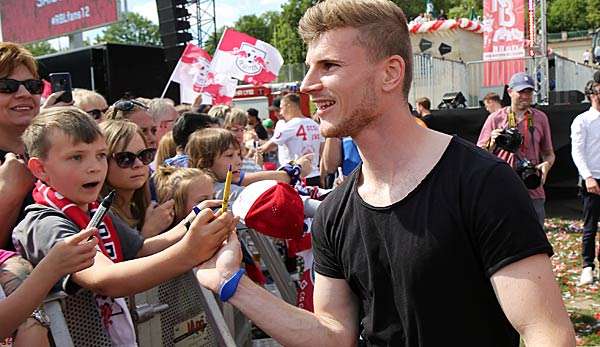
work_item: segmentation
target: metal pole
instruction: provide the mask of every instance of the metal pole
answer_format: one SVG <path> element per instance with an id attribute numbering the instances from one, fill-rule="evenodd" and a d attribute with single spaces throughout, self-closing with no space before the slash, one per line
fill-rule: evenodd
<path id="1" fill-rule="evenodd" d="M 547 11 L 546 0 L 540 0 L 540 14 L 541 18 L 540 27 L 540 47 L 542 54 L 542 75 L 543 75 L 541 83 L 542 83 L 542 102 L 547 104 L 549 101 L 549 67 L 548 58 L 547 35 L 547 24 L 546 13 Z"/>

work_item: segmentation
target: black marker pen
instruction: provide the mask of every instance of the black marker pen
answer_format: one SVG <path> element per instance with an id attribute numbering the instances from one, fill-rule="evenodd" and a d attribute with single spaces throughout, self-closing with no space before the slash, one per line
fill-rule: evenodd
<path id="1" fill-rule="evenodd" d="M 116 195 L 116 191 L 112 190 L 102 201 L 85 229 L 94 228 L 98 228 L 103 218 L 106 214 L 110 207 Z"/>

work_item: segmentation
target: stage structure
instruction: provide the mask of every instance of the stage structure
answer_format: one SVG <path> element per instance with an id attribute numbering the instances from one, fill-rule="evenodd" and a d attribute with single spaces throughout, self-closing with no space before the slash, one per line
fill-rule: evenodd
<path id="1" fill-rule="evenodd" d="M 549 66 L 547 36 L 547 21 L 546 17 L 547 11 L 547 5 L 546 0 L 529 0 L 529 30 L 530 44 L 529 55 L 534 58 L 535 68 L 535 79 L 537 80 L 538 86 L 536 95 L 538 104 L 549 104 Z M 535 10 L 539 6 L 540 19 L 535 18 Z"/>
<path id="2" fill-rule="evenodd" d="M 215 0 L 191 0 L 190 2 L 194 4 L 196 16 L 191 19 L 196 22 L 195 23 L 196 31 L 196 37 L 198 46 L 203 47 L 211 40 L 213 40 L 213 44 L 216 48 L 219 39 L 216 34 L 217 27 L 216 27 L 215 4 Z"/>

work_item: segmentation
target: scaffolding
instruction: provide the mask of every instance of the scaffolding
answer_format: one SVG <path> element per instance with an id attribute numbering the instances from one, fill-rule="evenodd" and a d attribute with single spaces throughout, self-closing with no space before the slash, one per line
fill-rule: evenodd
<path id="1" fill-rule="evenodd" d="M 190 23 L 191 27 L 196 29 L 193 34 L 199 47 L 204 47 L 212 40 L 215 48 L 218 42 L 216 21 L 215 8 L 215 0 L 189 0 L 187 7 L 191 15 L 190 18 Z"/>

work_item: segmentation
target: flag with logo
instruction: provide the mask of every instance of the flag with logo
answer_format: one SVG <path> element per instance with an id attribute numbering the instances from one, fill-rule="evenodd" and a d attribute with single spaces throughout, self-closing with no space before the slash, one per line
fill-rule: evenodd
<path id="1" fill-rule="evenodd" d="M 231 105 L 231 103 L 235 94 L 237 86 L 237 80 L 222 74 L 216 74 L 210 70 L 206 76 L 206 78 L 202 80 L 202 85 L 197 87 L 196 91 L 202 94 L 202 104 L 218 105 L 220 104 Z M 195 89 L 196 85 L 194 85 Z"/>
<path id="2" fill-rule="evenodd" d="M 180 98 L 182 103 L 188 103 L 192 104 L 199 93 L 199 89 L 204 85 L 208 73 L 211 60 L 211 56 L 203 49 L 193 44 L 188 43 L 184 51 L 173 72 L 171 80 L 180 84 Z"/>
<path id="3" fill-rule="evenodd" d="M 259 85 L 276 80 L 280 69 L 283 64 L 283 59 L 278 50 L 269 44 L 246 34 L 230 29 L 226 29 L 214 55 L 211 70 L 217 74 L 221 74 L 235 78 L 248 83 Z"/>

